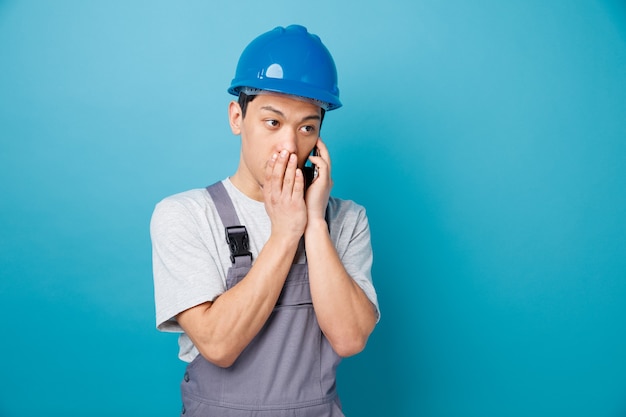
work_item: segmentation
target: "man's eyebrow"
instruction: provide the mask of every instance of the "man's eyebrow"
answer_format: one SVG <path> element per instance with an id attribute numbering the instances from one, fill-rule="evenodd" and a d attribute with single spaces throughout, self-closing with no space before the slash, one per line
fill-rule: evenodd
<path id="1" fill-rule="evenodd" d="M 276 113 L 282 117 L 284 117 L 284 114 L 279 110 L 272 107 L 272 106 L 267 105 L 261 107 L 261 110 L 266 110 L 271 111 L 275 113 Z"/>
<path id="2" fill-rule="evenodd" d="M 320 116 L 316 114 L 317 115 L 311 115 L 307 116 L 302 119 L 302 123 L 303 121 L 312 120 L 321 120 L 321 118 Z"/>
<path id="3" fill-rule="evenodd" d="M 283 112 L 269 105 L 261 106 L 261 110 L 265 110 L 273 112 L 282 117 L 285 117 Z M 300 121 L 303 122 L 309 120 L 321 120 L 320 116 L 316 114 L 311 114 L 313 115 L 306 116 Z"/>

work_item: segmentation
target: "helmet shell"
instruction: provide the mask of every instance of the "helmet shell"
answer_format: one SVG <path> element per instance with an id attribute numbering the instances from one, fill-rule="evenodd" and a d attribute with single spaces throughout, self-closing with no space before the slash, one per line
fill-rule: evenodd
<path id="1" fill-rule="evenodd" d="M 318 36 L 309 33 L 305 27 L 300 25 L 291 25 L 285 28 L 278 27 L 257 37 L 245 48 L 240 57 L 236 70 L 236 74 L 228 90 L 229 94 L 238 95 L 240 91 L 263 90 L 298 96 L 314 100 L 322 107 L 329 111 L 341 107 L 337 82 L 337 72 L 333 58 Z"/>

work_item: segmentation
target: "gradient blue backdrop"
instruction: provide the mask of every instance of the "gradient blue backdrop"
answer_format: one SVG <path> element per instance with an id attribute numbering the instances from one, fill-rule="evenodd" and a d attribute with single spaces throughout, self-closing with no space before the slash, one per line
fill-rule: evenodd
<path id="1" fill-rule="evenodd" d="M 374 275 L 384 316 L 364 352 L 342 364 L 339 387 L 348 416 L 500 417 L 505 416 L 625 416 L 626 407 L 626 2 L 614 0 L 494 1 L 429 0 L 372 2 L 324 0 L 302 3 L 289 0 L 260 2 L 140 1 L 0 1 L 0 317 L 0 416 L 175 416 L 180 410 L 178 386 L 184 365 L 176 359 L 176 337 L 155 331 L 148 224 L 154 204 L 169 194 L 208 184 L 235 172 L 239 143 L 226 126 L 227 88 L 241 50 L 254 36 L 275 26 L 299 22 L 321 36 L 336 58 L 344 108 L 328 114 L 323 133 L 333 155 L 336 196 L 357 200 L 368 208 L 375 252 Z"/>

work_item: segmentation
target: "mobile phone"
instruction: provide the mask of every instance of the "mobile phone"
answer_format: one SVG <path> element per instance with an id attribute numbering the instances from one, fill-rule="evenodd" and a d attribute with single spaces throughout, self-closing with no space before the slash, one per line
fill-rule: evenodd
<path id="1" fill-rule="evenodd" d="M 314 182 L 318 175 L 318 167 L 314 164 L 307 161 L 303 167 L 303 171 L 305 182 L 305 190 Z M 319 151 L 317 147 L 312 150 L 311 155 L 315 156 L 319 156 Z"/>

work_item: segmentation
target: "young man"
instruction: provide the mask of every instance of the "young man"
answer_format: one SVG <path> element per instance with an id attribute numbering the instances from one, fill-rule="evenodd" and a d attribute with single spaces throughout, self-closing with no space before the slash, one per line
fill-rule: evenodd
<path id="1" fill-rule="evenodd" d="M 325 111 L 341 107 L 334 61 L 320 39 L 301 26 L 293 25 L 285 28 L 279 27 L 254 39 L 242 53 L 229 92 L 240 98 L 229 105 L 229 121 L 233 133 L 242 137 L 239 165 L 233 176 L 204 189 L 192 190 L 166 198 L 156 206 L 151 222 L 157 326 L 160 331 L 181 332 L 179 357 L 189 363 L 182 384 L 183 415 L 222 416 L 343 416 L 335 387 L 336 368 L 341 358 L 361 352 L 380 315 L 371 277 L 372 256 L 369 227 L 364 208 L 355 203 L 330 197 L 332 184 L 330 155 L 319 134 Z M 315 177 L 306 174 L 314 169 L 304 167 L 308 159 L 315 167 Z"/>

